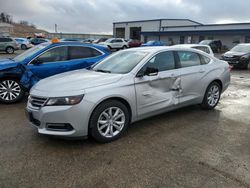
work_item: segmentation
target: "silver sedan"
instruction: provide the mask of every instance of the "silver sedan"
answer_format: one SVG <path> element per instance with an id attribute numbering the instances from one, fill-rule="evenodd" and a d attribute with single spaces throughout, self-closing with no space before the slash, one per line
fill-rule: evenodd
<path id="1" fill-rule="evenodd" d="M 130 123 L 158 114 L 189 105 L 199 104 L 202 108 L 210 110 L 216 107 L 220 99 L 221 94 L 226 90 L 230 82 L 230 67 L 227 63 L 198 50 L 180 47 L 152 47 L 147 48 L 135 48 L 121 51 L 115 53 L 88 69 L 78 70 L 57 75 L 40 81 L 31 90 L 27 106 L 27 115 L 32 125 L 36 127 L 41 134 L 52 135 L 66 137 L 82 137 L 91 136 L 96 140 L 100 142 L 109 142 L 118 139 L 124 132 Z"/>

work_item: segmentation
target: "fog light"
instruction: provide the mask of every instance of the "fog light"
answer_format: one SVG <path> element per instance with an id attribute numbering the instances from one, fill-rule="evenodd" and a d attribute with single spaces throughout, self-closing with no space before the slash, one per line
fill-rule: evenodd
<path id="1" fill-rule="evenodd" d="M 70 124 L 66 123 L 67 124 L 61 123 L 47 123 L 46 126 L 47 130 L 56 131 L 72 131 L 73 129 L 73 128 Z"/>

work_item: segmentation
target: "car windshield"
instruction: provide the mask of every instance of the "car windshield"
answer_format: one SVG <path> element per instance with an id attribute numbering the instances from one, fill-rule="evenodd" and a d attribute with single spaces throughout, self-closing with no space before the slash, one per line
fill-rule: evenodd
<path id="1" fill-rule="evenodd" d="M 121 51 L 112 55 L 106 59 L 95 65 L 92 69 L 92 70 L 100 72 L 112 73 L 119 74 L 125 74 L 131 71 L 143 58 L 147 56 L 148 53 L 147 52 L 137 51 Z"/>
<path id="2" fill-rule="evenodd" d="M 238 45 L 234 47 L 231 49 L 231 51 L 236 52 L 250 52 L 250 45 Z"/>
<path id="3" fill-rule="evenodd" d="M 12 59 L 17 62 L 21 62 L 22 61 L 28 57 L 32 56 L 33 55 L 39 51 L 43 49 L 49 45 L 51 44 L 49 43 L 43 43 L 41 44 L 31 48 L 28 50 L 22 53 L 14 58 Z"/>
<path id="4" fill-rule="evenodd" d="M 212 41 L 210 40 L 204 40 L 199 43 L 200 44 L 207 45 Z"/>

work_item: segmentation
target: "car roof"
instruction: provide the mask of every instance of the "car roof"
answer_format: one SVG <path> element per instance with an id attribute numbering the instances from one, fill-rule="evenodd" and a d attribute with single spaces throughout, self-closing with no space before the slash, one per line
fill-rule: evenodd
<path id="1" fill-rule="evenodd" d="M 240 43 L 236 45 L 242 45 L 249 46 L 250 44 L 250 43 Z"/>

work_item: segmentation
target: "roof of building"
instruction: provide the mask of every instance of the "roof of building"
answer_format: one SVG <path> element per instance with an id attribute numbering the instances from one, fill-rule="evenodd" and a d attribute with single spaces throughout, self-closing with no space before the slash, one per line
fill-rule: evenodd
<path id="1" fill-rule="evenodd" d="M 200 23 L 189 19 L 150 19 L 148 20 L 142 20 L 130 21 L 126 21 L 116 22 L 112 23 L 115 24 L 130 23 L 143 22 L 158 21 L 166 20 L 169 21 L 187 21 L 192 22 L 199 25 L 204 25 Z"/>

